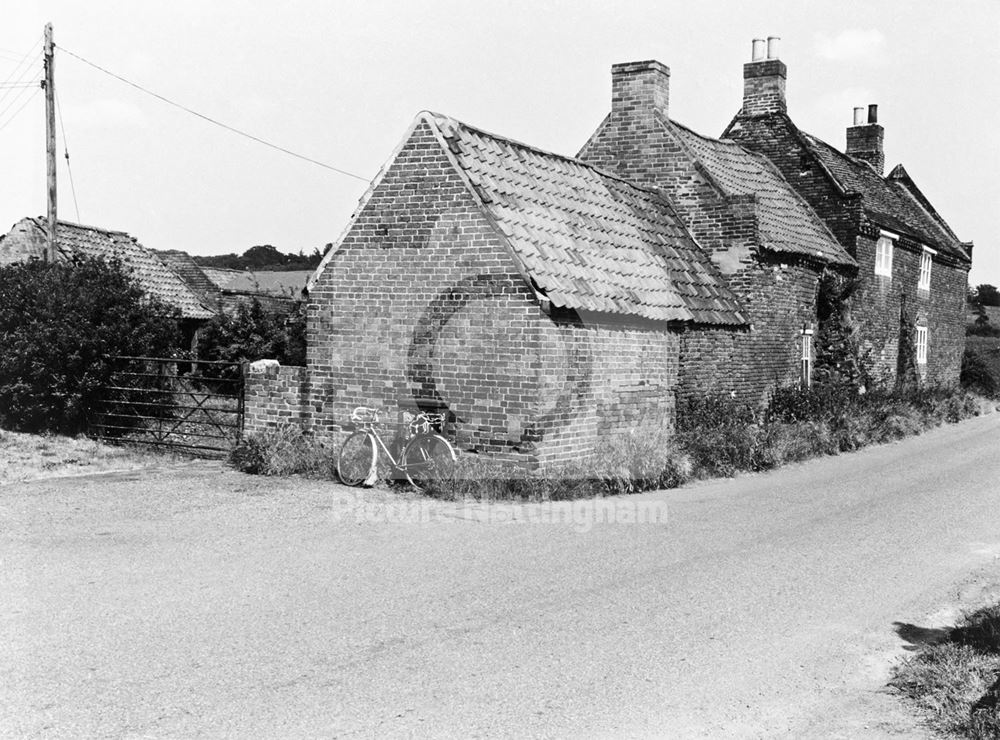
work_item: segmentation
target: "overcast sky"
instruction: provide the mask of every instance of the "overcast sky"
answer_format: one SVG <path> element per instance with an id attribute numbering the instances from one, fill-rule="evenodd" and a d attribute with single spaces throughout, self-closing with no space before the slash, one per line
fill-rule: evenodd
<path id="1" fill-rule="evenodd" d="M 997 0 L 844 2 L 670 2 L 456 2 L 232 2 L 232 0 L 6 2 L 0 27 L 0 82 L 40 39 L 45 21 L 53 22 L 57 48 L 56 79 L 82 223 L 128 231 L 149 247 L 215 255 L 269 242 L 284 251 L 310 250 L 337 239 L 367 184 L 241 138 L 135 90 L 69 56 L 70 51 L 164 96 L 293 151 L 371 179 L 419 111 L 429 109 L 557 153 L 574 155 L 610 109 L 610 64 L 654 58 L 671 67 L 671 117 L 706 135 L 718 136 L 741 104 L 742 72 L 754 36 L 781 36 L 781 57 L 788 66 L 788 111 L 799 126 L 842 149 L 853 107 L 877 102 L 885 131 L 886 171 L 900 161 L 962 239 L 976 241 L 972 282 L 1000 283 L 1000 84 L 1000 4 Z M 42 96 L 30 88 L 0 88 L 0 229 L 45 210 L 44 114 Z M 59 132 L 59 217 L 77 220 Z M 40 60 L 26 76 L 18 73 L 8 83 L 40 77 Z"/>

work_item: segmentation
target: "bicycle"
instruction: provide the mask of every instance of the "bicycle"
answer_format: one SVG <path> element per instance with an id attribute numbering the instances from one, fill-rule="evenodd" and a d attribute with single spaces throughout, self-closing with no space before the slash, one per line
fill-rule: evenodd
<path id="1" fill-rule="evenodd" d="M 438 432 L 446 419 L 443 414 L 420 413 L 407 420 L 404 416 L 390 445 L 386 445 L 380 433 L 380 417 L 382 409 L 357 406 L 352 412 L 350 418 L 355 430 L 343 443 L 337 461 L 337 472 L 342 482 L 350 486 L 373 485 L 377 479 L 379 447 L 387 457 L 394 473 L 402 474 L 417 490 L 424 490 L 431 481 L 449 476 L 457 460 L 456 452 L 449 441 Z M 397 460 L 394 449 L 400 452 Z"/>

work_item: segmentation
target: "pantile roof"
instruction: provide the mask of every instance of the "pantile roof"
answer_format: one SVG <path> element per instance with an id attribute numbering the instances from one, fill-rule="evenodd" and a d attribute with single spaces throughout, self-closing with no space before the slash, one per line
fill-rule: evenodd
<path id="1" fill-rule="evenodd" d="M 581 310 L 641 316 L 648 319 L 730 325 L 746 324 L 739 302 L 705 252 L 696 244 L 665 197 L 575 159 L 542 151 L 483 131 L 436 113 L 424 117 L 439 130 L 458 164 L 537 289 L 556 305 Z"/>
<path id="2" fill-rule="evenodd" d="M 108 260 L 118 259 L 148 296 L 154 297 L 179 310 L 183 318 L 198 319 L 209 319 L 214 315 L 176 273 L 169 268 L 155 252 L 142 246 L 135 238 L 123 232 L 82 225 L 59 220 L 57 231 L 57 245 L 60 252 L 65 256 L 80 255 Z M 43 234 L 47 233 L 48 223 L 41 217 L 27 219 Z"/>
<path id="3" fill-rule="evenodd" d="M 673 131 L 692 155 L 703 165 L 717 185 L 730 195 L 756 195 L 756 209 L 761 247 L 777 252 L 806 255 L 827 262 L 844 265 L 856 265 L 855 261 L 840 244 L 811 208 L 791 187 L 772 163 L 765 156 L 754 153 L 731 141 L 722 141 L 702 136 L 675 122 L 671 122 Z"/>
<path id="4" fill-rule="evenodd" d="M 896 169 L 885 179 L 866 162 L 847 155 L 814 136 L 801 131 L 804 142 L 844 191 L 859 193 L 866 213 L 872 221 L 889 230 L 912 237 L 918 241 L 961 260 L 968 261 L 969 257 L 964 247 L 951 230 L 929 205 L 901 167 Z"/>

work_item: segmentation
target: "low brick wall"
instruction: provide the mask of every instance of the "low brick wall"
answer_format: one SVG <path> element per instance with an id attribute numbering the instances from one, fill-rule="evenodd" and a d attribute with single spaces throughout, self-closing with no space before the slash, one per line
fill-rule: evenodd
<path id="1" fill-rule="evenodd" d="M 308 376 L 306 367 L 273 365 L 265 368 L 251 369 L 246 378 L 244 428 L 245 434 L 256 434 L 287 424 L 295 424 L 308 427 Z"/>

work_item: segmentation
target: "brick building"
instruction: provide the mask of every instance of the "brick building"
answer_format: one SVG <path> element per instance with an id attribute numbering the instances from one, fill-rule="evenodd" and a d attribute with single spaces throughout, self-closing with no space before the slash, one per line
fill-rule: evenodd
<path id="1" fill-rule="evenodd" d="M 824 268 L 851 271 L 857 265 L 807 203 L 794 191 L 768 159 L 729 141 L 720 141 L 701 136 L 669 118 L 669 68 L 656 61 L 615 64 L 612 69 L 612 109 L 577 157 L 614 171 L 630 181 L 666 191 L 702 248 L 706 249 L 741 302 L 751 326 L 745 334 L 710 332 L 688 333 L 682 337 L 682 393 L 695 394 L 729 392 L 752 402 L 764 402 L 774 387 L 810 381 L 815 353 L 812 340 L 816 325 L 817 286 Z"/>
<path id="2" fill-rule="evenodd" d="M 747 64 L 744 106 L 720 140 L 701 136 L 669 118 L 669 68 L 652 61 L 613 66 L 611 112 L 576 158 L 558 156 L 431 113 L 421 114 L 367 192 L 345 232 L 324 258 L 308 287 L 308 356 L 305 368 L 269 367 L 248 382 L 248 431 L 295 421 L 320 438 L 338 438 L 352 406 L 367 405 L 449 411 L 459 448 L 543 466 L 580 456 L 599 438 L 647 425 L 673 427 L 678 399 L 718 392 L 763 404 L 775 387 L 811 381 L 820 279 L 827 272 L 859 279 L 852 307 L 862 349 L 876 376 L 888 380 L 895 375 L 903 326 L 912 323 L 922 375 L 930 382 L 955 382 L 964 342 L 963 307 L 971 244 L 961 244 L 900 166 L 884 179 L 880 172 L 882 131 L 874 121 L 850 133 L 846 155 L 796 129 L 785 112 L 785 65 L 772 57 Z"/>
<path id="3" fill-rule="evenodd" d="M 900 164 L 884 177 L 883 127 L 877 123 L 877 107 L 870 105 L 866 120 L 863 109 L 855 109 L 854 125 L 847 129 L 845 153 L 798 128 L 788 115 L 785 91 L 788 68 L 769 47 L 768 59 L 761 53 L 744 66 L 744 97 L 742 107 L 722 135 L 769 158 L 857 262 L 857 289 L 850 305 L 858 327 L 862 360 L 878 380 L 891 381 L 899 372 L 901 342 L 906 335 L 915 337 L 917 369 L 927 382 L 954 383 L 958 380 L 965 341 L 965 298 L 973 243 L 960 241 Z M 755 42 L 755 53 L 763 42 Z"/>
<path id="4" fill-rule="evenodd" d="M 252 429 L 297 417 L 319 437 L 335 437 L 354 406 L 361 404 L 450 411 L 459 447 L 536 465 L 576 458 L 601 435 L 631 430 L 640 424 L 671 427 L 680 375 L 680 352 L 686 336 L 703 332 L 734 334 L 745 331 L 746 319 L 718 270 L 690 236 L 670 203 L 661 195 L 579 161 L 535 149 L 434 114 L 421 114 L 389 163 L 373 183 L 343 237 L 329 250 L 309 287 L 307 368 L 273 368 L 251 382 L 247 403 Z"/>

